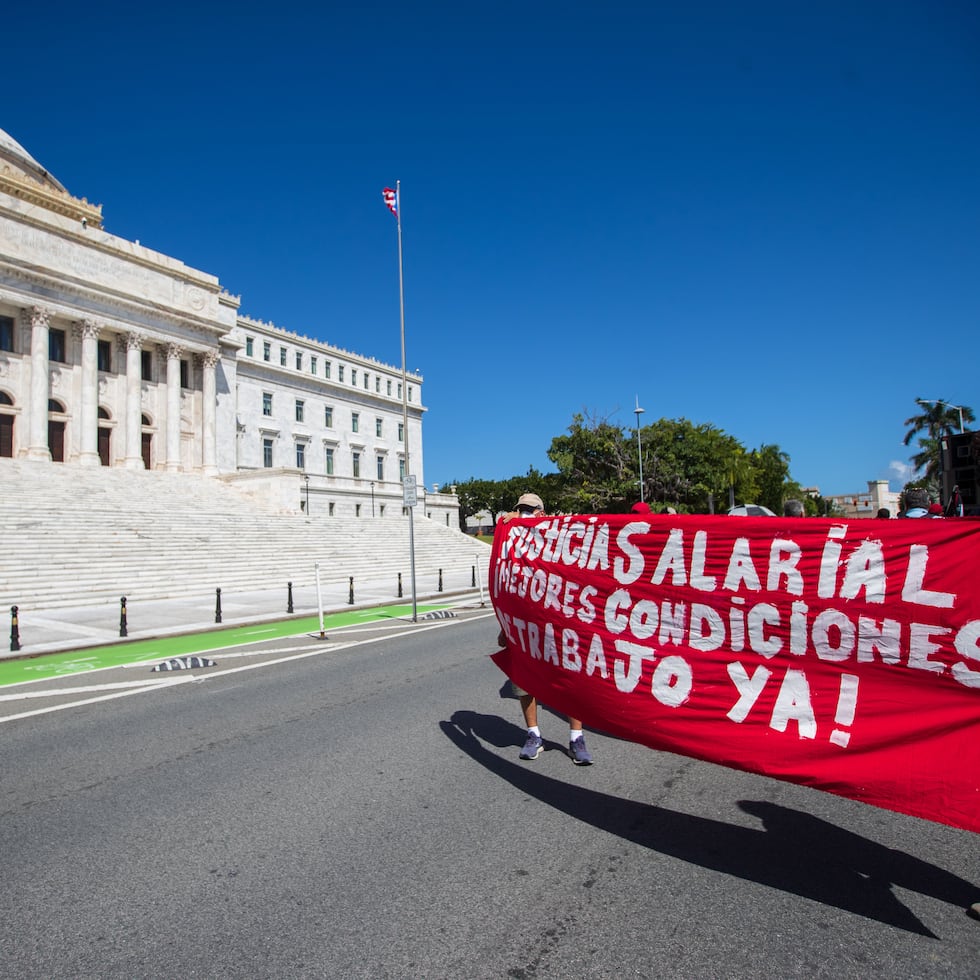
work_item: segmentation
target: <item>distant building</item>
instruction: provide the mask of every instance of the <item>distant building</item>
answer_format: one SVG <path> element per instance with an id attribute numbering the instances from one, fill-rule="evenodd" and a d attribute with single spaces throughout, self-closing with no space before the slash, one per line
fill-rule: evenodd
<path id="1" fill-rule="evenodd" d="M 862 493 L 846 494 L 824 497 L 833 504 L 835 515 L 847 518 L 875 518 L 879 509 L 883 507 L 888 508 L 893 518 L 897 516 L 899 507 L 900 493 L 891 491 L 887 480 L 868 481 L 868 492 Z"/>
<path id="2" fill-rule="evenodd" d="M 309 507 L 312 515 L 343 517 L 392 517 L 404 514 L 402 481 L 406 471 L 417 479 L 417 513 L 458 528 L 458 501 L 454 494 L 424 491 L 422 377 L 367 357 L 238 314 L 241 299 L 226 292 L 215 276 L 186 266 L 183 262 L 104 231 L 101 208 L 73 196 L 17 142 L 0 129 L 0 455 L 63 464 L 197 473 L 234 482 L 290 511 Z"/>

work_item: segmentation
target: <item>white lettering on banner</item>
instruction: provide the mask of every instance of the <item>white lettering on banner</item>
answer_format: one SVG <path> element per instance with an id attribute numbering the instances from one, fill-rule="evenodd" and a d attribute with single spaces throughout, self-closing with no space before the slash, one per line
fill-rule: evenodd
<path id="1" fill-rule="evenodd" d="M 911 545 L 910 550 L 908 567 L 902 594 L 903 601 L 945 608 L 953 607 L 955 599 L 954 595 L 950 593 L 931 591 L 923 588 L 928 555 L 928 548 L 923 545 Z"/>
<path id="2" fill-rule="evenodd" d="M 724 584 L 724 588 L 735 593 L 743 583 L 751 591 L 759 592 L 761 588 L 761 584 L 751 556 L 750 541 L 746 538 L 737 538 L 731 553 L 729 565 Z"/>
<path id="3" fill-rule="evenodd" d="M 845 674 L 840 677 L 840 690 L 837 710 L 835 714 L 835 724 L 842 726 L 848 726 L 853 723 L 856 713 L 859 679 L 856 675 Z M 830 735 L 831 742 L 842 747 L 847 747 L 850 739 L 850 732 L 845 731 L 841 728 L 835 728 Z"/>
<path id="4" fill-rule="evenodd" d="M 750 719 L 790 738 L 820 739 L 848 750 L 858 707 L 859 677 L 849 673 L 805 672 L 807 660 L 842 672 L 850 664 L 918 671 L 954 680 L 960 687 L 980 692 L 980 618 L 963 624 L 969 596 L 957 615 L 938 611 L 956 609 L 957 594 L 940 589 L 952 580 L 946 553 L 936 548 L 938 567 L 929 576 L 929 547 L 922 544 L 892 546 L 851 524 L 829 525 L 824 540 L 802 547 L 783 529 L 769 540 L 692 528 L 629 519 L 621 528 L 597 518 L 576 516 L 517 523 L 504 534 L 491 580 L 491 595 L 516 597 L 521 619 L 496 608 L 509 641 L 543 672 L 560 671 L 611 685 L 620 696 L 650 696 L 666 709 L 677 708 L 698 696 L 699 671 L 706 671 L 705 684 L 717 685 L 717 671 L 725 671 L 734 688 L 727 718 L 738 725 Z M 764 658 L 766 664 L 740 662 L 749 656 Z"/>
<path id="5" fill-rule="evenodd" d="M 759 665 L 750 677 L 743 664 L 737 661 L 728 664 L 727 670 L 730 678 L 733 682 L 739 695 L 739 699 L 726 715 L 733 721 L 739 723 L 745 721 L 773 671 Z"/>
<path id="6" fill-rule="evenodd" d="M 789 723 L 794 720 L 797 724 L 800 738 L 812 739 L 816 737 L 817 727 L 810 696 L 810 689 L 805 675 L 802 671 L 790 668 L 786 671 L 774 706 L 770 725 L 776 730 L 785 732 Z"/>
<path id="7" fill-rule="evenodd" d="M 844 579 L 840 591 L 841 598 L 854 600 L 863 590 L 867 602 L 884 603 L 886 582 L 884 567 L 884 557 L 881 541 L 865 541 L 853 552 L 846 562 Z"/>
<path id="8" fill-rule="evenodd" d="M 967 624 L 959 630 L 955 642 L 955 646 L 959 654 L 965 659 L 980 661 L 980 621 L 975 621 Z M 980 688 L 980 671 L 974 671 L 964 664 L 954 664 L 952 670 L 954 678 L 965 686 L 973 688 Z"/>
<path id="9" fill-rule="evenodd" d="M 622 584 L 630 584 L 638 580 L 643 571 L 644 563 L 644 556 L 640 550 L 630 539 L 631 533 L 647 533 L 651 529 L 649 524 L 637 522 L 625 525 L 617 534 L 616 543 L 622 553 L 622 557 L 618 556 L 613 560 L 613 573 L 616 580 Z"/>
<path id="10" fill-rule="evenodd" d="M 714 591 L 717 586 L 717 576 L 705 576 L 704 571 L 706 558 L 707 540 L 707 532 L 700 530 L 695 533 L 694 545 L 692 555 L 691 573 L 690 582 L 692 587 L 700 591 L 709 592 Z"/>
<path id="11" fill-rule="evenodd" d="M 596 524 L 597 518 L 553 518 L 530 525 L 514 524 L 502 541 L 494 590 L 513 592 L 512 577 L 529 575 L 524 562 L 544 561 L 553 565 L 611 571 L 617 583 L 626 586 L 641 580 L 648 559 L 656 562 L 649 582 L 654 585 L 685 586 L 705 593 L 717 590 L 717 576 L 705 574 L 709 547 L 708 532 L 701 528 L 694 533 L 689 572 L 684 528 L 672 527 L 663 541 L 652 539 L 650 522 L 630 521 L 614 534 L 618 553 L 609 561 L 609 524 Z M 832 525 L 828 530 L 817 573 L 816 593 L 819 598 L 853 600 L 863 595 L 866 602 L 880 604 L 886 601 L 888 569 L 882 541 L 868 538 L 859 541 L 846 559 L 843 555 L 848 525 Z M 724 537 L 727 569 L 722 588 L 730 592 L 762 592 L 762 582 L 758 566 L 764 564 L 766 591 L 803 596 L 807 582 L 799 567 L 804 552 L 791 538 L 775 537 L 768 547 L 768 557 L 754 558 L 751 538 L 739 537 L 730 542 Z M 902 582 L 901 599 L 907 603 L 944 608 L 955 606 L 955 594 L 925 588 L 928 546 L 915 544 L 889 560 L 892 566 L 902 562 L 900 570 L 893 568 L 895 582 Z M 515 568 L 504 571 L 513 560 Z M 642 549 L 637 539 L 644 538 Z"/>
<path id="12" fill-rule="evenodd" d="M 846 526 L 833 526 L 828 531 L 828 540 L 825 544 L 821 557 L 817 593 L 820 598 L 833 598 L 836 591 L 837 574 L 842 548 L 837 539 L 845 537 L 847 530 Z"/>
<path id="13" fill-rule="evenodd" d="M 965 624 L 953 635 L 951 628 L 921 623 L 909 623 L 860 615 L 854 618 L 837 609 L 825 609 L 810 619 L 808 604 L 798 600 L 792 604 L 788 627 L 788 653 L 799 658 L 809 653 L 827 663 L 879 663 L 941 674 L 947 673 L 965 687 L 980 688 L 980 620 Z M 746 649 L 770 660 L 785 650 L 787 637 L 780 608 L 770 603 L 745 604 L 743 597 L 733 597 L 726 620 L 715 607 L 700 603 L 688 604 L 645 599 L 634 601 L 628 589 L 617 589 L 607 597 L 602 619 L 606 632 L 634 643 L 682 646 L 705 652 L 724 648 L 736 655 Z M 576 619 L 588 626 L 597 616 L 592 600 L 598 592 L 589 585 L 579 595 L 588 602 L 575 607 L 574 593 L 566 589 L 560 602 L 551 605 L 568 620 Z M 501 622 L 508 636 L 514 628 L 520 647 L 539 660 L 539 629 L 536 625 L 501 615 Z M 938 658 L 944 651 L 970 663 L 950 663 Z"/>
<path id="14" fill-rule="evenodd" d="M 803 594 L 804 584 L 802 573 L 798 569 L 798 564 L 802 557 L 802 550 L 794 541 L 776 538 L 771 545 L 766 588 L 769 592 L 780 592 L 780 582 L 785 579 L 785 591 L 789 594 L 798 596 Z"/>
<path id="15" fill-rule="evenodd" d="M 627 665 L 625 670 L 623 660 L 613 659 L 613 676 L 618 690 L 625 693 L 630 693 L 636 688 L 642 675 L 643 663 L 644 659 L 654 660 L 655 654 L 646 647 L 628 641 L 616 640 L 614 644 L 616 651 L 625 657 Z"/>
<path id="16" fill-rule="evenodd" d="M 910 627 L 909 658 L 908 666 L 938 673 L 942 673 L 946 668 L 942 662 L 931 660 L 929 655 L 940 651 L 941 645 L 933 640 L 933 636 L 939 634 L 947 634 L 951 632 L 948 628 L 937 627 L 913 623 Z"/>
<path id="17" fill-rule="evenodd" d="M 651 692 L 658 701 L 668 707 L 678 707 L 688 701 L 693 687 L 693 672 L 687 661 L 675 655 L 663 658 L 656 666 L 652 677 Z"/>
<path id="18" fill-rule="evenodd" d="M 586 675 L 592 677 L 597 671 L 602 679 L 608 679 L 608 669 L 604 650 L 602 642 L 600 638 L 597 634 L 593 634 L 586 663 Z"/>
<path id="19" fill-rule="evenodd" d="M 667 541 L 663 547 L 655 570 L 651 579 L 651 584 L 658 585 L 663 583 L 669 571 L 673 586 L 682 586 L 687 584 L 687 576 L 683 534 L 681 529 L 675 528 L 670 531 Z"/>

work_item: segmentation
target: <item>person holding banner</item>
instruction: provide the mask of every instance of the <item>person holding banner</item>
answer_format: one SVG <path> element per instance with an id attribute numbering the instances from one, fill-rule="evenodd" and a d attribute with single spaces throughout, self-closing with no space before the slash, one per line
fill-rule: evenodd
<path id="1" fill-rule="evenodd" d="M 544 749 L 544 741 L 538 725 L 537 710 L 537 701 L 532 695 L 511 681 L 511 686 L 514 694 L 519 699 L 525 724 L 527 729 L 527 737 L 519 755 L 520 759 L 530 761 L 536 759 Z M 569 754 L 575 765 L 591 765 L 593 761 L 585 742 L 582 724 L 579 720 L 569 717 Z M 514 518 L 543 517 L 545 513 L 543 502 L 537 494 L 525 493 L 519 499 L 515 511 L 502 515 L 501 520 L 506 522 Z M 498 636 L 498 642 L 502 647 L 506 646 L 506 636 L 502 629 Z"/>

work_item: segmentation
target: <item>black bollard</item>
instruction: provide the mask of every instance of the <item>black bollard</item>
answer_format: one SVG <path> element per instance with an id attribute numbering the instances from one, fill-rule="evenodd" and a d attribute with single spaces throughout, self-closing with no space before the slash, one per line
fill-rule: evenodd
<path id="1" fill-rule="evenodd" d="M 294 609 L 293 599 L 292 584 L 291 580 L 288 584 L 288 594 L 287 613 L 293 613 Z"/>
<path id="2" fill-rule="evenodd" d="M 124 637 L 128 636 L 127 621 L 127 610 L 126 606 L 127 602 L 126 597 L 121 597 L 120 601 L 121 605 L 119 636 Z"/>
<path id="3" fill-rule="evenodd" d="M 440 567 L 438 578 L 438 592 L 443 592 L 443 571 Z"/>
<path id="4" fill-rule="evenodd" d="M 399 571 L 398 576 L 398 584 L 397 597 L 402 599 L 403 595 L 402 575 Z"/>
<path id="5" fill-rule="evenodd" d="M 18 608 L 16 605 L 11 607 L 11 618 L 10 651 L 18 651 L 22 648 L 19 639 Z"/>
<path id="6" fill-rule="evenodd" d="M 348 603 L 352 605 L 354 604 L 354 578 L 350 576 L 349 581 L 349 598 Z"/>
<path id="7" fill-rule="evenodd" d="M 221 596 L 221 591 L 220 587 L 216 589 L 216 600 L 215 619 L 215 623 L 222 623 Z"/>
<path id="8" fill-rule="evenodd" d="M 476 586 L 476 567 L 474 564 L 471 568 L 472 575 L 471 576 L 471 586 L 475 588 Z"/>

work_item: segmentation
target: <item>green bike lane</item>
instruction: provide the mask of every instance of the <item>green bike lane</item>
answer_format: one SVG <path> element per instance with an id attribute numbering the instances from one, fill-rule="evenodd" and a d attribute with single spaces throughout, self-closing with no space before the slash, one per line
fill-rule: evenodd
<path id="1" fill-rule="evenodd" d="M 168 660 L 172 658 L 204 654 L 241 645 L 304 635 L 319 637 L 321 630 L 321 618 L 315 615 L 284 620 L 266 621 L 163 637 L 135 640 L 0 661 L 0 687 L 57 677 L 63 677 L 106 668 Z M 411 618 L 412 604 L 398 604 L 324 614 L 322 621 L 323 632 L 388 620 Z M 418 615 L 447 609 L 446 603 L 415 606 Z"/>

